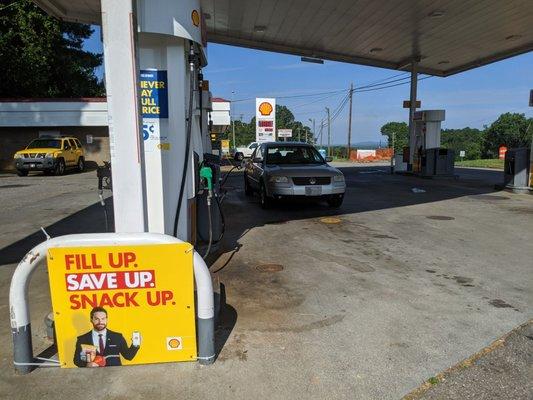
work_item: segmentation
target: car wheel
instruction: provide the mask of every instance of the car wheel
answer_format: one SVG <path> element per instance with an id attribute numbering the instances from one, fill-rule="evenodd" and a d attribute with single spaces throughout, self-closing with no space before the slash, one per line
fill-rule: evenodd
<path id="1" fill-rule="evenodd" d="M 85 169 L 84 157 L 80 157 L 78 161 L 77 166 L 79 172 L 83 172 Z"/>
<path id="2" fill-rule="evenodd" d="M 28 171 L 26 170 L 17 170 L 17 175 L 20 177 L 24 177 L 28 175 Z"/>
<path id="3" fill-rule="evenodd" d="M 54 173 L 54 174 L 59 176 L 64 174 L 65 172 L 65 163 L 63 159 L 58 159 Z"/>
<path id="4" fill-rule="evenodd" d="M 271 207 L 272 203 L 272 199 L 267 195 L 266 190 L 264 183 L 261 183 L 260 192 L 260 196 L 261 206 L 263 209 L 267 209 Z"/>
<path id="5" fill-rule="evenodd" d="M 334 195 L 330 196 L 327 200 L 329 206 L 333 208 L 338 208 L 342 205 L 344 196 L 343 194 L 339 195 Z"/>
<path id="6" fill-rule="evenodd" d="M 244 187 L 245 195 L 247 196 L 251 196 L 253 195 L 253 191 L 248 181 L 246 174 L 244 174 Z"/>

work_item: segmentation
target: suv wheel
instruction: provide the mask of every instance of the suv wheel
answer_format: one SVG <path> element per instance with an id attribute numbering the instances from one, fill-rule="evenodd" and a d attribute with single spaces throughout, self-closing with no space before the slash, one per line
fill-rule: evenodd
<path id="1" fill-rule="evenodd" d="M 27 176 L 29 171 L 25 170 L 17 170 L 17 174 L 19 177 L 23 177 Z"/>
<path id="2" fill-rule="evenodd" d="M 54 174 L 59 176 L 64 174 L 65 172 L 65 163 L 63 159 L 59 159 L 57 162 L 55 169 Z"/>
<path id="3" fill-rule="evenodd" d="M 83 172 L 85 169 L 84 158 L 82 157 L 80 157 L 78 161 L 77 166 L 79 172 Z"/>
<path id="4" fill-rule="evenodd" d="M 271 207 L 272 203 L 272 199 L 267 195 L 266 190 L 264 183 L 261 183 L 260 192 L 260 196 L 261 206 L 263 209 L 267 209 Z"/>

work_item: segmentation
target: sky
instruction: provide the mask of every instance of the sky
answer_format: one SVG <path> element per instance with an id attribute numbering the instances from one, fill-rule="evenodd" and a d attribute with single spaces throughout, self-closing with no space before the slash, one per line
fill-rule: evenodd
<path id="1" fill-rule="evenodd" d="M 326 119 L 325 107 L 329 107 L 332 113 L 337 109 L 348 92 L 351 82 L 355 88 L 388 78 L 398 79 L 409 75 L 400 71 L 329 61 L 319 64 L 301 62 L 301 57 L 209 43 L 207 48 L 208 64 L 204 71 L 204 78 L 210 81 L 210 89 L 213 96 L 232 100 L 232 115 L 248 123 L 255 114 L 255 97 L 275 97 L 277 104 L 285 105 L 293 112 L 296 118 L 312 129 L 312 123 L 308 119 L 315 119 L 316 132 L 320 132 L 320 122 Z M 442 123 L 442 128 L 482 128 L 497 119 L 500 114 L 507 112 L 525 113 L 529 117 L 533 117 L 533 108 L 528 107 L 529 92 L 533 87 L 533 52 L 444 78 L 434 77 L 419 80 L 417 97 L 422 103 L 421 109 L 446 109 L 446 120 Z M 406 84 L 381 90 L 354 93 L 352 121 L 352 143 L 386 140 L 380 133 L 381 126 L 390 121 L 408 121 L 408 110 L 402 108 L 402 102 L 409 99 L 409 84 L 406 78 Z M 345 144 L 347 140 L 348 124 L 348 103 L 331 124 L 332 143 Z M 95 27 L 95 34 L 84 44 L 87 51 L 102 52 L 99 27 Z M 287 98 L 282 96 L 302 96 L 307 97 Z M 98 75 L 102 74 L 103 68 L 99 68 Z"/>

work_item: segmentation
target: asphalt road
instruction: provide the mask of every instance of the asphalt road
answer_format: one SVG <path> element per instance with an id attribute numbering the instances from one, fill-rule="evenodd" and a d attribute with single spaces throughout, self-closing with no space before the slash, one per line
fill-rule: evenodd
<path id="1" fill-rule="evenodd" d="M 19 177 L 0 175 L 2 201 L 0 249 L 0 311 L 5 322 L 0 328 L 0 398 L 48 398 L 61 399 L 99 397 L 122 399 L 162 398 L 275 399 L 399 399 L 431 377 L 466 358 L 532 317 L 532 244 L 533 196 L 493 191 L 493 185 L 501 179 L 499 172 L 461 169 L 459 180 L 431 180 L 389 175 L 387 166 L 344 167 L 348 188 L 345 203 L 338 211 L 313 202 L 283 203 L 270 210 L 261 210 L 258 197 L 246 198 L 242 186 L 242 176 L 238 172 L 228 179 L 224 208 L 228 227 L 224 242 L 211 268 L 216 283 L 224 283 L 227 301 L 217 333 L 218 360 L 209 368 L 190 363 L 84 370 L 39 369 L 26 376 L 13 375 L 7 299 L 9 282 L 16 264 L 28 249 L 43 238 L 38 227 L 43 226 L 52 234 L 104 231 L 103 214 L 97 203 L 95 172 L 59 177 Z M 34 345 L 37 352 L 49 346 L 42 321 L 50 309 L 46 269 L 42 268 L 33 275 L 30 292 Z M 413 187 L 426 191 L 413 194 Z"/>

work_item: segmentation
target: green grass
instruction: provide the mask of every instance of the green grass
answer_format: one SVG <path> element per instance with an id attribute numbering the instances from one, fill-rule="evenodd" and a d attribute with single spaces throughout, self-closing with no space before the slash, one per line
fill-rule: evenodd
<path id="1" fill-rule="evenodd" d="M 432 377 L 430 378 L 429 378 L 427 382 L 431 384 L 431 385 L 435 385 L 439 383 L 439 379 L 436 377 Z"/>
<path id="2" fill-rule="evenodd" d="M 499 169 L 503 170 L 504 164 L 504 160 L 496 159 L 479 159 L 477 160 L 469 160 L 459 161 L 455 163 L 456 166 L 471 167 L 486 168 L 490 168 Z"/>

